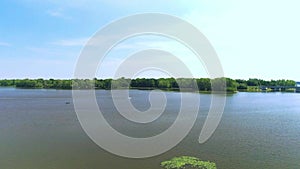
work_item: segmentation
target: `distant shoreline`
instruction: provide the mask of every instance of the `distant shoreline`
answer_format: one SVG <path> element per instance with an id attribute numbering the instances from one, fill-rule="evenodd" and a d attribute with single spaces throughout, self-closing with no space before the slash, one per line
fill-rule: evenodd
<path id="1" fill-rule="evenodd" d="M 250 91 L 245 90 L 229 91 L 224 92 L 218 91 L 206 91 L 187 89 L 180 90 L 179 88 L 173 89 L 167 89 L 149 88 L 129 88 L 129 90 L 141 90 L 145 91 L 154 90 L 161 90 L 167 92 L 187 92 L 205 94 L 235 94 L 240 92 L 243 93 L 277 93 L 275 92 L 284 93 L 298 93 L 300 92 L 292 91 L 288 90 L 288 91 Z M 12 86 L 0 86 L 0 88 L 9 88 L 20 89 L 42 90 L 42 89 L 47 90 L 86 90 L 90 90 L 88 89 L 75 89 L 69 88 L 71 89 L 57 88 L 24 88 Z M 126 88 L 109 89 L 95 88 L 93 89 L 96 90 L 126 90 Z"/>
<path id="2" fill-rule="evenodd" d="M 275 80 L 267 81 L 259 79 L 251 79 L 247 80 L 237 79 L 224 78 L 217 78 L 213 79 L 205 78 L 194 79 L 190 78 L 162 78 L 158 79 L 148 78 L 126 79 L 127 78 L 111 79 L 70 79 L 66 80 L 58 79 L 9 79 L 0 80 L 0 86 L 5 87 L 9 86 L 12 87 L 27 89 L 62 89 L 66 90 L 75 89 L 102 89 L 106 90 L 115 89 L 126 89 L 151 90 L 178 91 L 197 92 L 201 93 L 222 92 L 230 93 L 243 92 L 271 92 L 275 91 L 288 92 L 300 92 L 300 88 L 299 83 L 292 80 Z"/>

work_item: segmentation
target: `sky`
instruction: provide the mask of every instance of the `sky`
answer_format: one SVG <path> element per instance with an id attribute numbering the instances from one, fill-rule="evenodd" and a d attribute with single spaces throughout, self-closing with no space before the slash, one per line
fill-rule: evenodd
<path id="1" fill-rule="evenodd" d="M 222 64 L 225 76 L 236 79 L 258 78 L 267 80 L 274 79 L 289 79 L 300 81 L 300 77 L 298 69 L 300 58 L 300 24 L 299 20 L 300 12 L 300 1 L 295 0 L 277 1 L 266 0 L 262 1 L 258 0 L 245 1 L 235 0 L 192 0 L 188 1 L 180 0 L 151 1 L 145 0 L 117 0 L 113 1 L 103 0 L 10 0 L 0 0 L 0 79 L 31 78 L 61 78 L 65 79 L 72 78 L 77 60 L 86 43 L 98 31 L 106 25 L 118 19 L 135 14 L 152 12 L 173 15 L 185 20 L 197 27 L 207 38 L 213 46 Z M 105 58 L 100 66 L 96 76 L 100 78 L 112 78 L 119 64 L 131 54 L 138 51 L 151 48 L 167 50 L 180 58 L 191 70 L 195 77 L 207 77 L 208 75 L 202 63 L 197 60 L 192 52 L 180 43 L 168 38 L 155 36 L 141 36 L 125 40 L 116 46 Z M 150 73 L 145 72 L 136 76 L 140 77 L 155 77 L 164 76 L 162 72 Z"/>

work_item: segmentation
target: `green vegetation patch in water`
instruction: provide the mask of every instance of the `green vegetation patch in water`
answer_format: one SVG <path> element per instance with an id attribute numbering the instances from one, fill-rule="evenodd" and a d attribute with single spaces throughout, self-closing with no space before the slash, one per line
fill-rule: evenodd
<path id="1" fill-rule="evenodd" d="M 161 165 L 163 167 L 167 169 L 183 169 L 187 167 L 189 167 L 197 169 L 217 169 L 215 163 L 207 161 L 202 161 L 199 159 L 195 157 L 183 156 L 181 157 L 175 157 L 170 160 L 162 162 Z"/>

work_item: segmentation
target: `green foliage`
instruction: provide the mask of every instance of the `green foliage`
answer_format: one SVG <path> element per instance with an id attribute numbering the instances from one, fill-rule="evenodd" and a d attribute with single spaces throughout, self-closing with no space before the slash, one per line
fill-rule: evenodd
<path id="1" fill-rule="evenodd" d="M 267 81 L 260 79 L 253 78 L 255 79 L 250 79 L 247 81 L 242 82 L 239 80 L 235 80 L 239 83 L 246 83 L 248 87 L 249 86 L 295 86 L 296 84 L 296 82 L 292 80 L 283 80 L 285 79 L 279 80 L 275 80 Z"/>
<path id="2" fill-rule="evenodd" d="M 122 89 L 127 88 L 150 89 L 157 89 L 178 90 L 178 88 L 185 89 L 189 91 L 212 91 L 212 89 L 215 91 L 221 91 L 234 92 L 238 90 L 249 91 L 260 91 L 260 86 L 290 86 L 292 87 L 296 85 L 296 82 L 292 80 L 275 80 L 267 81 L 259 79 L 255 79 L 243 80 L 239 79 L 235 80 L 228 78 L 223 77 L 214 79 L 204 78 L 195 79 L 189 78 L 162 78 L 158 79 L 148 78 L 150 79 L 143 78 L 131 79 L 127 79 L 123 77 L 118 79 L 72 79 L 64 80 L 58 79 L 8 79 L 0 80 L 0 86 L 14 86 L 20 88 L 34 88 L 57 89 L 90 89 L 94 88 L 99 89 Z"/>
<path id="3" fill-rule="evenodd" d="M 216 78 L 211 80 L 212 85 L 212 89 L 215 91 L 226 91 L 226 79 L 224 78 Z"/>
<path id="4" fill-rule="evenodd" d="M 258 79 L 250 79 L 247 81 L 247 85 L 250 86 L 257 86 L 261 85 L 261 81 Z"/>
<path id="5" fill-rule="evenodd" d="M 0 80 L 0 86 L 14 86 L 15 84 L 15 80 L 11 80 L 5 79 L 4 80 Z"/>
<path id="6" fill-rule="evenodd" d="M 237 88 L 238 84 L 235 80 L 228 78 L 226 78 L 226 91 L 229 92 L 233 92 L 237 91 Z"/>
<path id="7" fill-rule="evenodd" d="M 247 90 L 247 84 L 245 83 L 238 83 L 237 89 L 240 90 Z"/>
<path id="8" fill-rule="evenodd" d="M 15 85 L 16 87 L 27 88 L 43 88 L 43 82 L 40 80 L 39 79 L 37 80 L 23 79 L 25 80 L 17 80 L 15 81 Z"/>
<path id="9" fill-rule="evenodd" d="M 130 79 L 125 79 L 123 76 L 122 78 L 114 80 L 111 81 L 111 88 L 114 89 L 118 89 L 129 88 L 130 84 L 131 79 L 130 81 Z"/>
<path id="10" fill-rule="evenodd" d="M 200 91 L 211 91 L 211 80 L 208 78 L 199 78 L 201 79 L 196 79 L 197 84 Z"/>
<path id="11" fill-rule="evenodd" d="M 99 79 L 99 80 L 95 78 L 94 80 L 95 84 L 95 88 L 100 89 L 111 89 L 111 87 L 112 79 L 104 79 L 106 80 Z"/>
<path id="12" fill-rule="evenodd" d="M 146 88 L 157 88 L 157 80 L 155 79 L 150 78 L 152 79 L 138 78 L 136 79 L 131 80 L 131 84 L 130 82 L 131 87 L 137 88 L 141 87 Z"/>
<path id="13" fill-rule="evenodd" d="M 179 87 L 182 88 L 196 89 L 197 88 L 197 84 L 195 79 L 187 78 L 180 78 L 176 80 Z"/>
<path id="14" fill-rule="evenodd" d="M 237 91 L 237 89 L 238 83 L 234 80 L 229 78 L 221 77 L 223 78 L 219 78 L 213 79 L 211 81 L 212 85 L 212 89 L 215 91 L 222 91 L 233 92 Z"/>
<path id="15" fill-rule="evenodd" d="M 162 162 L 161 165 L 163 167 L 166 169 L 183 169 L 186 167 L 191 167 L 197 169 L 217 169 L 216 164 L 212 162 L 206 161 L 202 161 L 199 159 L 195 157 L 183 156 L 181 157 L 176 157 L 170 160 Z"/>
<path id="16" fill-rule="evenodd" d="M 169 80 L 167 79 L 160 78 L 162 79 L 158 79 L 158 88 L 161 88 L 163 89 L 166 88 L 164 89 L 171 88 L 171 84 Z"/>

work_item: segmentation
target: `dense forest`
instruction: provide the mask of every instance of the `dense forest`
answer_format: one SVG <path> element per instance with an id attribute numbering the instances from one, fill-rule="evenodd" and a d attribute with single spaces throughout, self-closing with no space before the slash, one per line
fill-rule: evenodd
<path id="1" fill-rule="evenodd" d="M 246 80 L 238 79 L 234 80 L 229 78 L 218 78 L 214 79 L 204 78 L 195 79 L 187 78 L 180 78 L 176 79 L 172 78 L 162 78 L 156 79 L 150 78 L 146 79 L 146 78 L 129 79 L 125 78 L 113 79 L 99 79 L 95 78 L 92 80 L 87 79 L 83 80 L 75 79 L 64 80 L 58 79 L 9 79 L 0 80 L 0 86 L 13 86 L 19 88 L 33 88 L 56 89 L 87 89 L 91 88 L 102 89 L 115 89 L 124 88 L 149 89 L 161 89 L 170 90 L 187 89 L 201 91 L 211 91 L 213 87 L 213 89 L 217 91 L 220 90 L 225 90 L 229 92 L 239 91 L 258 91 L 260 86 L 295 86 L 296 82 L 292 80 L 275 80 L 267 81 L 259 79 L 252 79 Z"/>

